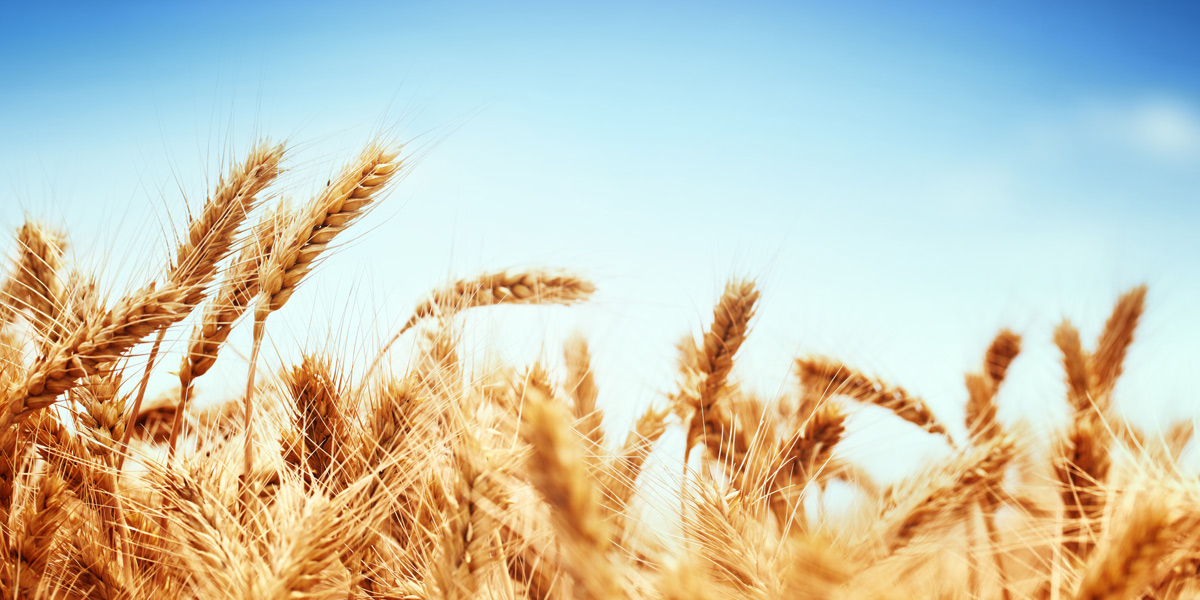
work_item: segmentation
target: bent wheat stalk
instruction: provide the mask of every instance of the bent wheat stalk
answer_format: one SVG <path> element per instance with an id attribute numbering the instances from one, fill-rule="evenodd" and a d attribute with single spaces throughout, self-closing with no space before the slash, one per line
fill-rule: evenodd
<path id="1" fill-rule="evenodd" d="M 565 271 L 550 269 L 507 269 L 483 274 L 472 278 L 458 280 L 445 287 L 434 290 L 427 299 L 418 304 L 409 320 L 380 350 L 366 371 L 364 378 L 369 378 L 393 344 L 405 333 L 423 319 L 436 316 L 448 316 L 470 308 L 508 304 L 548 304 L 571 305 L 586 301 L 595 292 L 595 286 L 589 281 Z"/>

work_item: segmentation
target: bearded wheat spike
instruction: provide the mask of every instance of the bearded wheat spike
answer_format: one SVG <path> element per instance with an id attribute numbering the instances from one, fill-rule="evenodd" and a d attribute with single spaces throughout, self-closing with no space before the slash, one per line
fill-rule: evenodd
<path id="1" fill-rule="evenodd" d="M 699 442 L 714 450 L 713 455 L 720 456 L 724 438 L 732 433 L 733 424 L 724 412 L 718 409 L 717 404 L 733 366 L 734 358 L 747 337 L 760 293 L 750 279 L 728 281 L 720 299 L 714 308 L 713 321 L 698 349 L 688 339 L 681 347 L 681 365 L 685 380 L 692 379 L 694 383 L 685 383 L 676 399 L 676 412 L 691 415 L 685 446 L 687 453 Z"/>
<path id="2" fill-rule="evenodd" d="M 217 263 L 229 252 L 233 234 L 255 202 L 259 193 L 278 176 L 283 147 L 262 145 L 255 149 L 245 163 L 236 167 L 228 178 L 221 181 L 198 218 L 191 223 L 187 240 L 182 243 L 161 287 L 151 284 L 118 302 L 114 308 L 103 315 L 97 315 L 47 349 L 46 356 L 30 369 L 23 382 L 5 391 L 4 406 L 0 413 L 0 432 L 52 403 L 58 396 L 77 385 L 82 378 L 99 373 L 147 336 L 182 320 L 202 298 L 204 290 L 215 272 Z"/>
<path id="3" fill-rule="evenodd" d="M 528 390 L 520 431 L 521 437 L 530 445 L 532 452 L 528 465 L 530 479 L 552 510 L 554 521 L 563 549 L 563 569 L 577 583 L 577 597 L 594 600 L 623 597 L 624 593 L 618 579 L 618 574 L 606 553 L 610 543 L 608 527 L 602 516 L 600 498 L 587 473 L 586 464 L 562 406 L 552 402 L 535 388 Z"/>
<path id="4" fill-rule="evenodd" d="M 1086 413 L 1075 420 L 1068 431 L 1055 466 L 1058 479 L 1062 486 L 1061 495 L 1064 508 L 1064 547 L 1071 555 L 1086 559 L 1094 546 L 1092 529 L 1102 516 L 1107 492 L 1106 484 L 1112 463 L 1110 455 L 1111 436 L 1094 413 Z"/>
<path id="5" fill-rule="evenodd" d="M 1004 472 L 1014 455 L 1016 446 L 1015 439 L 1008 435 L 1000 435 L 979 448 L 972 449 L 951 460 L 947 475 L 941 480 L 925 486 L 926 492 L 914 495 L 918 502 L 899 513 L 900 522 L 888 544 L 892 552 L 908 545 L 921 531 L 930 529 L 934 525 L 947 526 L 958 522 L 972 506 L 989 495 L 995 493 L 1003 479 Z"/>
<path id="6" fill-rule="evenodd" d="M 1054 342 L 1063 355 L 1062 359 L 1068 388 L 1068 398 L 1074 410 L 1078 413 L 1092 411 L 1092 399 L 1089 389 L 1089 375 L 1088 358 L 1082 347 L 1078 330 L 1068 321 L 1064 320 L 1056 328 L 1054 334 Z"/>
<path id="7" fill-rule="evenodd" d="M 1128 515 L 1121 533 L 1087 567 L 1075 596 L 1076 600 L 1122 600 L 1140 598 L 1145 591 L 1171 569 L 1172 565 L 1167 559 L 1171 552 L 1180 546 L 1180 537 L 1194 539 L 1195 518 L 1173 518 L 1164 502 L 1158 499 L 1140 505 Z"/>
<path id="8" fill-rule="evenodd" d="M 611 461 L 606 479 L 604 501 L 611 514 L 618 515 L 626 510 L 636 491 L 636 482 L 654 445 L 666 431 L 668 410 L 650 407 L 640 416 L 629 433 L 621 450 Z"/>
<path id="9" fill-rule="evenodd" d="M 1021 337 L 1006 328 L 995 337 L 985 354 L 983 373 L 971 373 L 965 378 L 969 396 L 966 411 L 966 424 L 971 437 L 986 439 L 995 435 L 999 429 L 996 419 L 997 409 L 995 402 L 996 393 L 1006 377 L 1007 371 L 1012 362 L 1019 353 L 1021 346 Z"/>
<path id="10" fill-rule="evenodd" d="M 290 224 L 281 226 L 269 257 L 260 268 L 259 280 L 262 294 L 267 297 L 266 306 L 271 313 L 283 307 L 301 282 L 315 266 L 317 260 L 336 236 L 362 217 L 381 195 L 390 181 L 401 173 L 403 165 L 399 149 L 390 149 L 378 144 L 370 144 L 355 161 L 345 167 L 339 176 L 308 204 L 301 207 Z"/>
<path id="11" fill-rule="evenodd" d="M 5 565 L 17 567 L 20 573 L 14 573 L 18 588 L 24 593 L 32 594 L 46 576 L 48 563 L 51 558 L 57 532 L 68 521 L 66 483 L 56 475 L 50 473 L 42 478 L 34 502 L 24 511 L 23 526 L 18 533 L 13 554 L 24 564 L 17 565 Z"/>
<path id="12" fill-rule="evenodd" d="M 780 445 L 780 449 L 775 454 L 778 458 L 778 463 L 769 471 L 775 475 L 773 492 L 776 497 L 790 495 L 790 491 L 800 491 L 811 481 L 815 481 L 824 470 L 832 455 L 834 447 L 844 438 L 846 415 L 836 403 L 830 402 L 818 409 L 802 427 Z"/>
<path id="13" fill-rule="evenodd" d="M 470 308 L 508 304 L 557 304 L 570 305 L 587 300 L 596 289 L 592 283 L 567 272 L 548 269 L 507 269 L 483 274 L 469 279 L 461 279 L 446 287 L 433 291 L 429 298 L 418 304 L 409 320 L 401 329 L 400 334 L 404 333 L 422 319 L 438 315 L 445 316 Z"/>
<path id="14" fill-rule="evenodd" d="M 748 531 L 752 526 L 740 506 L 738 493 L 721 488 L 714 480 L 698 481 L 696 491 L 688 494 L 687 511 L 684 515 L 684 535 L 697 546 L 696 553 L 698 560 L 715 582 L 725 585 L 737 593 L 737 597 L 761 599 L 769 598 L 767 579 L 770 568 L 765 562 L 760 541 Z"/>
<path id="15" fill-rule="evenodd" d="M 241 252 L 227 272 L 216 295 L 206 306 L 200 322 L 193 329 L 187 351 L 179 370 L 181 388 L 187 386 L 193 379 L 206 373 L 215 361 L 220 347 L 228 337 L 235 323 L 244 313 L 259 292 L 258 279 L 259 265 L 263 264 L 270 255 L 280 225 L 288 206 L 281 203 L 261 219 L 243 244 Z"/>
<path id="16" fill-rule="evenodd" d="M 1135 288 L 1120 297 L 1099 339 L 1095 353 L 1090 357 L 1089 370 L 1091 377 L 1090 388 L 1094 396 L 1103 396 L 1110 393 L 1122 371 L 1124 359 L 1128 349 L 1133 341 L 1135 329 L 1144 310 L 1145 298 L 1148 289 L 1143 285 Z"/>
<path id="17" fill-rule="evenodd" d="M 347 447 L 351 439 L 351 427 L 346 409 L 343 405 L 345 394 L 338 375 L 329 361 L 305 355 L 300 365 L 293 367 L 286 377 L 286 382 L 295 405 L 292 409 L 294 425 L 303 435 L 303 455 L 307 471 L 315 481 L 327 486 L 334 482 L 340 470 L 345 468 L 349 452 Z"/>
<path id="18" fill-rule="evenodd" d="M 591 366 L 591 357 L 586 340 L 578 333 L 568 339 L 564 347 L 564 356 L 567 369 L 567 378 L 566 389 L 574 401 L 573 410 L 577 428 L 596 449 L 604 446 L 603 412 L 596 407 L 598 392 Z"/>
<path id="19" fill-rule="evenodd" d="M 910 395 L 904 388 L 891 386 L 863 374 L 839 362 L 821 357 L 809 357 L 796 359 L 796 371 L 809 393 L 821 396 L 837 394 L 848 396 L 860 402 L 876 405 L 892 412 L 902 419 L 911 423 L 930 433 L 945 436 L 949 439 L 946 428 L 937 420 L 922 398 Z"/>
<path id="20" fill-rule="evenodd" d="M 16 310 L 21 309 L 28 311 L 31 321 L 41 336 L 48 334 L 54 327 L 56 318 L 62 305 L 64 288 L 59 277 L 66 244 L 64 235 L 37 223 L 28 221 L 18 231 L 16 236 L 19 252 L 13 274 L 0 287 L 0 326 L 12 320 Z"/>
<path id="21" fill-rule="evenodd" d="M 231 333 L 233 326 L 259 292 L 259 268 L 270 254 L 286 207 L 282 202 L 260 220 L 246 240 L 239 255 L 227 272 L 216 296 L 206 306 L 200 322 L 193 329 L 187 352 L 183 358 L 178 373 L 180 381 L 180 401 L 175 409 L 169 441 L 172 454 L 182 429 L 193 381 L 207 372 L 215 362 L 219 349 Z M 140 415 L 141 402 L 147 380 L 144 378 L 126 430 L 126 445 L 133 430 L 132 424 Z M 162 331 L 151 352 L 150 361 L 154 359 L 163 335 Z"/>

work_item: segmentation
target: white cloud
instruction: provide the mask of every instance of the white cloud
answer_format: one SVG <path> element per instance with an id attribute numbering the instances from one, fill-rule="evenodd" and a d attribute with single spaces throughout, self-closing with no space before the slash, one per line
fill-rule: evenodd
<path id="1" fill-rule="evenodd" d="M 1036 160 L 1094 160 L 1098 153 L 1115 155 L 1168 167 L 1194 168 L 1200 165 L 1200 105 L 1181 95 L 1160 93 L 1118 98 L 1095 98 L 1072 107 L 1062 107 L 1054 119 L 1033 124 L 1024 131 L 1024 157 Z"/>
<path id="2" fill-rule="evenodd" d="M 1160 95 L 1141 98 L 1135 101 L 1119 103 L 1109 102 L 1094 104 L 1086 110 L 1081 123 L 1085 136 L 1110 146 L 1134 152 L 1147 158 L 1170 163 L 1189 164 L 1200 162 L 1200 114 L 1196 107 L 1177 97 Z"/>

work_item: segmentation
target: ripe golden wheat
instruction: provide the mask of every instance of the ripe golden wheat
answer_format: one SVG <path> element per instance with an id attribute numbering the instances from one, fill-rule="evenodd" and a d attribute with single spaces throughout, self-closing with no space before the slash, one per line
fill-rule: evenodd
<path id="1" fill-rule="evenodd" d="M 429 293 L 366 369 L 353 369 L 328 356 L 310 355 L 265 381 L 255 381 L 257 353 L 270 315 L 284 306 L 339 235 L 385 197 L 407 170 L 402 147 L 373 142 L 308 202 L 284 203 L 275 187 L 288 155 L 283 146 L 262 143 L 218 181 L 157 278 L 114 300 L 101 298 L 93 281 L 66 261 L 66 235 L 31 220 L 17 230 L 15 250 L 0 289 L 0 598 L 215 598 L 831 598 L 1176 598 L 1200 591 L 1200 482 L 1178 465 L 1194 429 L 1183 421 L 1160 436 L 1134 427 L 1113 410 L 1113 393 L 1146 300 L 1143 286 L 1121 297 L 1092 351 L 1066 320 L 1052 334 L 1062 356 L 1071 423 L 1050 440 L 1033 437 L 1022 424 L 998 421 L 998 393 L 1021 349 L 1022 336 L 1001 330 L 965 383 L 967 402 L 960 440 L 919 396 L 827 357 L 795 357 L 795 386 L 780 398 L 759 398 L 737 383 L 736 358 L 751 336 L 761 290 L 748 278 L 728 282 L 701 337 L 681 341 L 677 387 L 645 402 L 629 433 L 607 432 L 588 343 L 578 335 L 566 343 L 562 372 L 547 365 L 502 365 L 476 374 L 462 364 L 458 313 L 488 306 L 580 303 L 596 288 L 579 275 L 555 269 L 501 269 L 452 282 Z M 855 404 L 872 404 L 946 443 L 949 457 L 884 488 L 839 451 Z M 198 408 L 191 398 L 242 317 L 253 322 L 253 342 L 245 394 Z M 684 435 L 681 455 L 662 457 L 685 467 L 676 498 L 642 496 L 658 441 L 672 428 Z M 380 368 L 392 341 L 411 334 L 420 354 L 406 373 Z M 151 371 L 177 365 L 178 389 L 159 398 L 144 398 Z M 852 490 L 849 510 L 832 511 L 820 499 L 835 484 Z M 163 359 L 165 333 L 190 328 L 180 357 Z M 131 354 L 142 343 L 153 344 L 145 362 Z M 675 515 L 665 523 L 646 518 L 650 512 Z"/>

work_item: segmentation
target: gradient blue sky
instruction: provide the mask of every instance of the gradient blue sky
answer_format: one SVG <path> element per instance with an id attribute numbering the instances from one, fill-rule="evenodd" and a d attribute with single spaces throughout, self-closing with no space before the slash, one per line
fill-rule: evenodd
<path id="1" fill-rule="evenodd" d="M 948 422 L 962 417 L 962 373 L 975 367 L 993 332 L 1008 325 L 1027 336 L 1001 414 L 1052 424 L 1065 413 L 1050 330 L 1065 315 L 1094 337 L 1116 295 L 1138 282 L 1151 284 L 1149 311 L 1119 401 L 1149 421 L 1193 409 L 1200 358 L 1200 74 L 1199 9 L 1178 3 L 829 3 L 631 4 L 307 3 L 142 3 L 108 7 L 91 4 L 8 4 L 0 21 L 0 226 L 13 230 L 28 213 L 71 230 L 77 262 L 103 268 L 114 289 L 154 270 L 184 214 L 184 193 L 195 206 L 223 163 L 261 134 L 288 139 L 295 148 L 291 189 L 298 195 L 318 184 L 368 137 L 385 127 L 426 155 L 350 246 L 334 256 L 270 327 L 283 353 L 293 340 L 365 356 L 428 287 L 448 277 L 509 264 L 578 267 L 602 288 L 594 305 L 574 311 L 507 311 L 471 321 L 479 346 L 524 360 L 558 353 L 551 340 L 578 326 L 592 337 L 605 397 L 618 427 L 671 383 L 673 344 L 684 331 L 701 329 L 724 279 L 738 272 L 758 277 L 766 292 L 758 328 L 739 368 L 764 393 L 788 388 L 789 357 L 810 351 L 834 354 L 924 394 Z M 892 446 L 872 438 L 861 451 L 887 455 Z M 894 446 L 912 445 L 915 433 L 899 432 Z"/>

